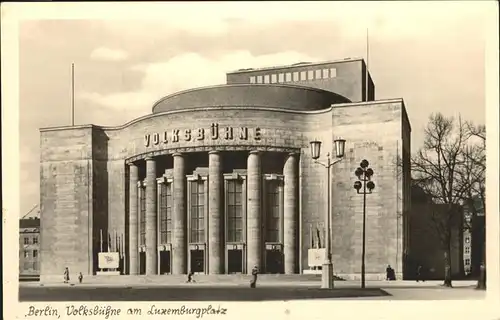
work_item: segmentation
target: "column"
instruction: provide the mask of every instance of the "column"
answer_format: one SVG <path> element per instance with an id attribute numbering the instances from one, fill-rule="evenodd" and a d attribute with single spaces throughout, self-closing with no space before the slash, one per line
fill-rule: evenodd
<path id="1" fill-rule="evenodd" d="M 256 266 L 260 269 L 262 267 L 261 263 L 262 259 L 262 225 L 261 221 L 262 189 L 261 161 L 259 151 L 251 151 L 247 160 L 247 273 L 251 272 L 252 268 Z"/>
<path id="2" fill-rule="evenodd" d="M 173 154 L 173 212 L 172 217 L 173 221 L 172 244 L 172 274 L 183 274 L 187 273 L 187 252 L 186 229 L 186 213 L 185 192 L 186 188 L 185 163 L 183 155 L 179 153 Z"/>
<path id="3" fill-rule="evenodd" d="M 223 272 L 222 268 L 223 262 L 222 234 L 221 230 L 222 214 L 223 210 L 221 205 L 222 191 L 222 185 L 223 181 L 222 176 L 222 169 L 221 156 L 218 151 L 209 151 L 209 173 L 208 180 L 209 184 L 208 223 L 208 274 L 219 274 Z"/>
<path id="4" fill-rule="evenodd" d="M 298 162 L 296 154 L 289 154 L 286 160 L 283 171 L 284 175 L 284 221 L 283 225 L 284 231 L 283 235 L 284 249 L 284 270 L 285 274 L 293 274 L 297 272 L 297 245 L 296 247 L 297 239 L 297 234 L 298 192 Z"/>
<path id="5" fill-rule="evenodd" d="M 129 250 L 128 254 L 129 258 L 129 274 L 133 275 L 137 275 L 139 273 L 138 262 L 138 194 L 138 167 L 132 163 L 129 167 Z"/>
<path id="6" fill-rule="evenodd" d="M 146 212 L 145 216 L 146 230 L 146 275 L 157 275 L 157 207 L 157 192 L 156 169 L 156 162 L 154 158 L 146 158 L 146 196 L 145 200 Z"/>

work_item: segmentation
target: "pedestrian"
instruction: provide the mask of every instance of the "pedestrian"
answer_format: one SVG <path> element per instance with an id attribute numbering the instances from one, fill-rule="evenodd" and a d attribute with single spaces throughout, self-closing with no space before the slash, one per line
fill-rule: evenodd
<path id="1" fill-rule="evenodd" d="M 258 269 L 256 265 L 252 270 L 252 279 L 250 284 L 250 288 L 256 288 L 257 277 L 258 275 Z"/>
<path id="2" fill-rule="evenodd" d="M 80 271 L 79 274 L 78 278 L 80 285 L 82 283 L 83 279 L 83 275 Z"/>
<path id="3" fill-rule="evenodd" d="M 193 278 L 194 272 L 192 271 L 191 270 L 188 274 L 187 284 L 188 283 L 195 282 Z"/>
<path id="4" fill-rule="evenodd" d="M 422 281 L 422 282 L 426 281 L 423 279 L 423 269 L 422 265 L 419 264 L 417 268 L 417 280 L 415 281 L 419 282 Z"/>
<path id="5" fill-rule="evenodd" d="M 64 271 L 64 283 L 68 283 L 70 280 L 69 272 L 69 268 L 67 266 Z"/>
<path id="6" fill-rule="evenodd" d="M 392 280 L 391 279 L 391 273 L 392 269 L 390 265 L 388 265 L 386 269 L 386 281 Z"/>

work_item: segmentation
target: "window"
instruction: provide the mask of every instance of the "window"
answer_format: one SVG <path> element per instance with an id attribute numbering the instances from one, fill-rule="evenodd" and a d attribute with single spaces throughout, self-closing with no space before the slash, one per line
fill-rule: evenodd
<path id="1" fill-rule="evenodd" d="M 39 270 L 38 263 L 37 261 L 34 261 L 32 265 L 34 271 L 35 270 Z"/>
<path id="2" fill-rule="evenodd" d="M 205 198 L 204 181 L 191 181 L 191 189 L 190 187 L 191 195 L 191 202 L 190 206 L 191 210 L 191 216 L 190 214 L 191 223 L 190 227 L 191 229 L 190 233 L 191 237 L 190 241 L 193 243 L 200 243 L 205 242 L 204 237 L 204 220 Z"/>
<path id="3" fill-rule="evenodd" d="M 465 243 L 470 243 L 470 237 L 466 236 L 468 237 L 465 237 Z"/>
<path id="4" fill-rule="evenodd" d="M 330 78 L 335 78 L 337 75 L 336 68 L 331 68 L 330 71 Z"/>
<path id="5" fill-rule="evenodd" d="M 308 80 L 314 80 L 314 71 L 312 70 L 310 70 L 306 73 L 308 73 Z"/>
<path id="6" fill-rule="evenodd" d="M 299 72 L 293 72 L 293 81 L 299 81 Z"/>
<path id="7" fill-rule="evenodd" d="M 284 79 L 284 73 L 280 73 L 279 75 L 278 73 L 278 82 L 282 83 L 282 82 L 286 81 Z"/>
<path id="8" fill-rule="evenodd" d="M 160 243 L 162 244 L 171 243 L 172 223 L 172 183 L 161 183 L 160 204 Z"/>
<path id="9" fill-rule="evenodd" d="M 39 257 L 38 256 L 38 250 L 33 250 L 33 258 Z"/>
<path id="10" fill-rule="evenodd" d="M 261 84 L 262 82 L 262 76 L 257 76 L 256 79 L 257 79 L 257 83 Z"/>
<path id="11" fill-rule="evenodd" d="M 139 201 L 140 221 L 140 230 L 139 245 L 144 246 L 146 242 L 145 240 L 146 238 L 146 221 L 145 217 L 146 213 L 145 189 L 145 188 L 146 187 L 139 187 Z"/>
<path id="12" fill-rule="evenodd" d="M 307 80 L 307 75 L 306 71 L 301 71 L 300 74 L 300 80 L 302 81 Z"/>
<path id="13" fill-rule="evenodd" d="M 36 236 L 34 236 L 32 240 L 33 244 L 38 244 L 38 237 Z"/>
<path id="14" fill-rule="evenodd" d="M 465 265 L 469 266 L 470 264 L 470 259 L 465 259 Z"/>
<path id="15" fill-rule="evenodd" d="M 264 83 L 269 84 L 270 82 L 270 76 L 269 75 L 265 75 L 264 78 Z"/>
<path id="16" fill-rule="evenodd" d="M 315 79 L 321 79 L 321 70 L 315 70 Z"/>
<path id="17" fill-rule="evenodd" d="M 276 74 L 272 74 L 271 77 L 271 83 L 276 83 L 277 81 L 277 75 Z"/>
<path id="18" fill-rule="evenodd" d="M 250 83 L 253 84 L 254 84 L 256 80 L 255 77 L 256 76 L 251 76 L 250 79 Z"/>
<path id="19" fill-rule="evenodd" d="M 227 189 L 227 222 L 228 242 L 243 242 L 243 216 L 242 193 L 242 189 L 243 181 L 234 179 L 236 180 L 228 180 Z"/>
<path id="20" fill-rule="evenodd" d="M 329 76 L 329 70 L 327 69 L 323 69 L 322 72 L 322 77 L 323 79 L 327 79 Z"/>
<path id="21" fill-rule="evenodd" d="M 23 254 L 24 258 L 29 258 L 29 252 L 30 251 L 24 250 Z"/>
<path id="22" fill-rule="evenodd" d="M 465 247 L 464 250 L 466 254 L 470 254 L 470 247 Z"/>
<path id="23" fill-rule="evenodd" d="M 290 73 L 286 73 L 286 82 L 288 82 L 292 81 L 292 74 Z"/>
<path id="24" fill-rule="evenodd" d="M 266 242 L 280 242 L 280 195 L 279 188 L 280 190 L 279 180 L 266 180 Z"/>

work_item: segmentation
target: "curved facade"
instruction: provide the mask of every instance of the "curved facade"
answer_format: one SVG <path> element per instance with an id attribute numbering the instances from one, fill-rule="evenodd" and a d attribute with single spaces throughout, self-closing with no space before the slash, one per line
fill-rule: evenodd
<path id="1" fill-rule="evenodd" d="M 258 107 L 275 108 L 288 110 L 307 111 L 319 110 L 327 108 L 332 104 L 341 103 L 347 103 L 351 100 L 335 93 L 315 88 L 293 85 L 266 85 L 236 84 L 193 89 L 173 94 L 166 97 L 157 102 L 153 107 L 153 113 L 158 113 L 162 112 L 195 108 L 218 107 L 248 107 L 253 108 Z"/>
<path id="2" fill-rule="evenodd" d="M 119 271 L 123 274 L 185 274 L 190 271 L 208 274 L 247 273 L 256 265 L 265 273 L 297 274 L 310 269 L 309 249 L 323 246 L 325 236 L 326 184 L 330 182 L 332 193 L 332 249 L 335 273 L 340 277 L 355 278 L 359 272 L 360 244 L 361 199 L 352 188 L 353 172 L 364 157 L 373 163 L 378 191 L 368 197 L 367 272 L 377 278 L 385 272 L 385 266 L 390 263 L 400 274 L 402 270 L 406 201 L 408 173 L 398 174 L 394 160 L 400 156 L 406 162 L 409 154 L 409 125 L 402 100 L 352 102 L 336 93 L 311 87 L 291 85 L 232 84 L 186 91 L 166 97 L 154 105 L 152 114 L 132 121 L 120 127 L 82 126 L 41 129 L 41 278 L 58 275 L 64 266 L 92 275 L 99 271 L 98 253 L 108 250 L 119 253 Z M 345 159 L 332 168 L 332 181 L 326 181 L 324 168 L 310 158 L 309 140 L 321 139 L 323 153 L 334 153 L 333 139 L 340 135 L 347 140 Z"/>

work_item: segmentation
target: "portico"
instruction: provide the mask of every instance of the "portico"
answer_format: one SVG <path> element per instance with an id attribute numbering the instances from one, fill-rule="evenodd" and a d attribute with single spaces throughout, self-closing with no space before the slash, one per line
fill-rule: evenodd
<path id="1" fill-rule="evenodd" d="M 254 149 L 246 147 L 226 149 L 222 147 L 218 149 L 186 152 L 174 150 L 154 155 L 143 155 L 142 159 L 128 160 L 129 176 L 129 226 L 130 274 L 185 274 L 189 272 L 208 274 L 248 273 L 255 265 L 264 273 L 298 273 L 298 193 L 299 187 L 298 170 L 299 150 L 278 149 L 264 150 L 260 147 Z"/>

